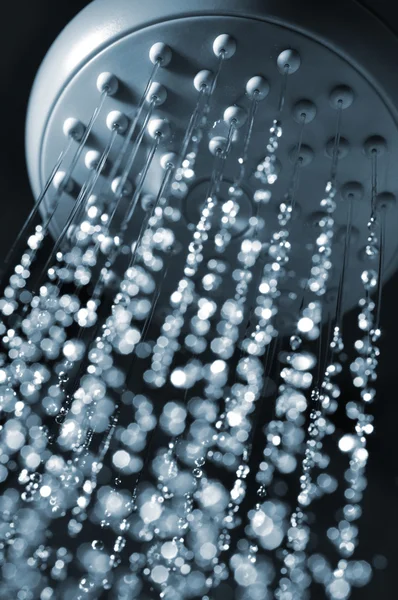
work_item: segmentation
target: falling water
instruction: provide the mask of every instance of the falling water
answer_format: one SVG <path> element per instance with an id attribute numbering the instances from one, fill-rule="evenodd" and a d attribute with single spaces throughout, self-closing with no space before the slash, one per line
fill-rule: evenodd
<path id="1" fill-rule="evenodd" d="M 371 186 L 366 256 L 372 263 L 362 270 L 356 354 L 349 367 L 358 397 L 345 405 L 354 430 L 337 438 L 333 418 L 342 395 L 338 383 L 344 368 L 343 315 L 354 209 L 349 199 L 342 262 L 335 258 L 335 235 L 340 189 L 339 170 L 346 110 L 353 100 L 346 88 L 334 89 L 327 109 L 336 123 L 328 167 L 322 175 L 316 228 L 303 230 L 308 259 L 300 282 L 293 271 L 296 248 L 295 224 L 300 217 L 300 198 L 309 192 L 305 171 L 313 156 L 304 142 L 317 108 L 307 100 L 298 103 L 290 164 L 279 159 L 292 126 L 287 114 L 290 76 L 295 77 L 301 62 L 297 53 L 289 49 L 279 54 L 277 98 L 266 100 L 271 87 L 262 75 L 249 78 L 239 104 L 220 103 L 225 73 L 237 49 L 232 36 L 220 35 L 214 42 L 213 70 L 201 70 L 194 79 L 195 97 L 175 151 L 171 123 L 157 111 L 167 103 L 168 90 L 156 80 L 168 65 L 171 50 L 163 44 L 154 44 L 150 55 L 153 66 L 131 114 L 104 110 L 118 90 L 118 79 L 106 72 L 97 77 L 99 99 L 86 126 L 72 118 L 64 127 L 65 143 L 21 232 L 5 259 L 1 311 L 0 403 L 2 408 L 0 477 L 10 485 L 0 498 L 3 579 L 0 597 L 27 600 L 59 598 L 83 600 L 100 597 L 209 600 L 223 584 L 241 600 L 273 597 L 283 600 L 306 600 L 315 581 L 335 600 L 348 598 L 352 587 L 365 585 L 372 574 L 368 562 L 351 560 L 359 544 L 358 526 L 368 458 L 367 438 L 375 427 L 366 407 L 374 401 L 379 357 L 380 315 L 386 236 L 385 205 L 378 202 L 379 146 L 370 149 Z M 341 516 L 325 533 L 334 548 L 336 565 L 312 548 L 312 513 L 321 497 L 334 494 L 339 484 L 330 470 L 329 440 L 349 457 Z M 195 223 L 185 223 L 175 198 L 188 202 L 193 184 L 203 176 L 203 164 L 208 165 Z M 74 195 L 75 201 L 48 256 L 42 251 L 63 201 Z M 107 142 L 99 153 L 88 149 L 88 140 L 99 123 L 107 125 Z M 293 322 L 282 324 L 284 287 L 295 280 L 288 292 Z M 325 300 L 335 271 L 340 275 L 337 297 L 330 307 Z M 281 490 L 285 476 L 293 487 L 292 504 Z M 86 180 L 79 186 L 74 178 L 83 161 Z M 17 261 L 22 242 L 27 245 Z M 9 277 L 11 260 L 17 264 Z M 41 210 L 43 223 L 35 223 Z"/>

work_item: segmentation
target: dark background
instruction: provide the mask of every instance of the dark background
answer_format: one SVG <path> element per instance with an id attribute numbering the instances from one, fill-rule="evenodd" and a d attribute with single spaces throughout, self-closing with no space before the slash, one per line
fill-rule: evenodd
<path id="1" fill-rule="evenodd" d="M 2 24 L 0 38 L 0 58 L 1 88 L 0 96 L 1 134 L 0 188 L 2 209 L 0 223 L 0 259 L 4 257 L 9 247 L 22 225 L 32 205 L 33 199 L 26 173 L 24 151 L 24 124 L 28 98 L 35 74 L 45 53 L 60 31 L 76 13 L 89 3 L 83 0 L 21 0 L 7 3 L 6 8 L 2 7 Z M 396 442 L 398 437 L 397 380 L 398 344 L 398 323 L 396 318 L 398 295 L 398 274 L 385 285 L 383 293 L 382 325 L 384 332 L 381 344 L 382 356 L 380 365 L 377 402 L 371 407 L 376 419 L 376 433 L 369 442 L 370 456 L 368 473 L 369 485 L 365 495 L 363 516 L 360 522 L 360 545 L 356 558 L 370 560 L 376 556 L 376 565 L 384 568 L 376 570 L 371 584 L 365 588 L 355 591 L 352 597 L 358 600 L 374 599 L 378 593 L 385 600 L 397 599 L 396 569 L 398 565 L 396 558 L 398 534 L 397 506 L 398 494 L 398 475 Z M 398 9 L 391 0 L 368 0 L 364 3 L 378 15 L 398 34 Z M 346 328 L 354 328 L 357 315 L 353 312 L 346 317 Z M 333 524 L 333 515 L 325 513 L 321 519 L 327 527 Z M 341 468 L 345 469 L 345 461 L 341 457 Z M 345 427 L 343 419 L 340 426 Z M 314 598 L 319 596 L 315 591 Z"/>

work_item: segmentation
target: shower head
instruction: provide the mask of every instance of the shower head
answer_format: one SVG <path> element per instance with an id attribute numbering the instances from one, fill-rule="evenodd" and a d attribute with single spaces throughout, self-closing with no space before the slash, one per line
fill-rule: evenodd
<path id="1" fill-rule="evenodd" d="M 233 40 L 233 55 L 224 64 L 214 91 L 207 123 L 201 132 L 204 137 L 191 179 L 174 186 L 172 205 L 182 213 L 186 224 L 175 228 L 176 238 L 184 248 L 189 245 L 189 229 L 197 221 L 211 176 L 213 156 L 207 147 L 211 139 L 226 135 L 227 125 L 222 117 L 228 106 L 240 105 L 248 119 L 252 97 L 246 85 L 260 75 L 266 83 L 265 100 L 260 99 L 243 181 L 239 214 L 231 230 L 233 239 L 223 256 L 230 263 L 257 210 L 253 198 L 259 198 L 263 183 L 256 175 L 256 167 L 267 154 L 267 132 L 274 117 L 281 121 L 283 132 L 277 155 L 278 178 L 273 187 L 273 199 L 280 200 L 290 189 L 304 112 L 309 112 L 300 148 L 302 161 L 301 185 L 297 191 L 291 240 L 301 250 L 291 256 L 288 277 L 282 288 L 286 325 L 292 326 L 288 314 L 294 314 L 301 300 L 297 291 L 303 283 L 311 259 L 313 226 L 319 222 L 319 199 L 329 175 L 334 143 L 336 117 L 340 95 L 344 101 L 339 149 L 337 227 L 335 240 L 336 265 L 342 262 L 347 207 L 352 197 L 355 232 L 351 237 L 348 281 L 359 276 L 364 264 L 368 216 L 367 196 L 371 193 L 370 145 L 375 142 L 380 157 L 378 192 L 393 202 L 396 188 L 393 165 L 398 156 L 397 117 L 398 84 L 393 74 L 391 58 L 398 47 L 396 37 L 357 2 L 335 2 L 326 6 L 310 1 L 296 3 L 262 2 L 174 2 L 170 5 L 154 1 L 135 3 L 128 0 L 96 0 L 70 23 L 50 50 L 37 77 L 30 101 L 27 123 L 27 160 L 34 194 L 38 197 L 66 141 L 63 126 L 71 118 L 87 125 L 99 99 L 98 77 L 104 73 L 112 74 L 116 86 L 103 109 L 104 117 L 96 121 L 81 157 L 73 171 L 74 187 L 59 205 L 51 224 L 53 235 L 58 236 L 82 184 L 88 177 L 86 152 L 102 152 L 110 135 L 105 116 L 119 110 L 131 120 L 150 76 L 157 48 L 167 45 L 167 59 L 160 66 L 154 78 L 162 87 L 163 100 L 154 107 L 152 118 L 166 119 L 170 126 L 170 135 L 162 137 L 142 189 L 143 193 L 156 196 L 163 174 L 159 158 L 166 153 L 179 153 L 198 95 L 197 73 L 210 71 L 208 77 L 215 76 L 219 59 L 212 43 L 225 33 Z M 226 165 L 221 195 L 225 201 L 235 176 L 237 159 L 241 157 L 244 134 L 243 128 L 235 132 L 237 139 L 231 150 L 232 160 Z M 387 278 L 397 267 L 393 218 L 387 224 L 384 273 Z M 150 135 L 146 133 L 129 177 L 135 187 L 151 143 Z M 278 201 L 267 212 L 260 240 L 266 242 L 276 225 Z M 124 142 L 122 133 L 112 149 L 101 176 L 107 178 Z M 333 305 L 338 287 L 339 269 L 334 267 L 328 297 Z M 347 285 L 344 296 L 345 310 L 357 302 L 356 288 Z M 138 209 L 130 228 L 130 240 L 137 237 L 142 217 Z M 287 87 L 280 107 L 285 64 L 294 63 L 287 71 Z M 370 45 L 361 43 L 367 37 L 375 42 Z M 173 259 L 183 264 L 184 256 Z M 49 210 L 45 199 L 43 211 Z"/>

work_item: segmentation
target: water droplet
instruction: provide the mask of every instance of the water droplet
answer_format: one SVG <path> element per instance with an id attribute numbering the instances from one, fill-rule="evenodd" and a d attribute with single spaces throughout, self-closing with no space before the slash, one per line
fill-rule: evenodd
<path id="1" fill-rule="evenodd" d="M 376 271 L 372 270 L 364 270 L 361 275 L 361 277 L 364 287 L 366 290 L 370 290 L 374 289 L 377 285 L 378 281 L 378 277 Z"/>
<path id="2" fill-rule="evenodd" d="M 94 540 L 91 545 L 93 549 L 98 550 L 102 550 L 104 549 L 104 545 L 103 541 L 99 540 Z"/>
<path id="3" fill-rule="evenodd" d="M 299 349 L 302 343 L 302 341 L 300 337 L 296 335 L 292 335 L 290 338 L 290 346 L 293 351 L 295 351 Z"/>

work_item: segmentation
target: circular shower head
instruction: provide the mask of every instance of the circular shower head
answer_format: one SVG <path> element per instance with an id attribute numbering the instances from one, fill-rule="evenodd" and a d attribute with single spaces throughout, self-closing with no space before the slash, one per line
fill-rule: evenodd
<path id="1" fill-rule="evenodd" d="M 258 107 L 245 166 L 239 215 L 231 230 L 232 240 L 222 258 L 231 263 L 243 236 L 249 230 L 259 207 L 253 199 L 268 198 L 257 166 L 266 158 L 270 124 L 276 117 L 283 128 L 276 161 L 278 176 L 272 190 L 273 200 L 261 214 L 265 218 L 260 235 L 265 243 L 276 226 L 277 204 L 290 190 L 300 144 L 301 183 L 295 194 L 295 215 L 290 239 L 295 248 L 281 293 L 288 312 L 296 307 L 314 247 L 313 229 L 319 222 L 318 205 L 330 173 L 335 142 L 337 114 L 341 109 L 336 222 L 340 235 L 335 236 L 336 265 L 342 263 L 348 205 L 351 201 L 356 234 L 351 237 L 348 281 L 363 270 L 371 189 L 372 148 L 378 152 L 378 192 L 396 194 L 394 165 L 398 159 L 398 83 L 391 70 L 391 59 L 398 47 L 396 38 L 359 3 L 340 1 L 328 4 L 305 0 L 301 3 L 217 1 L 163 3 L 152 0 L 145 2 L 95 0 L 70 23 L 53 46 L 40 69 L 32 94 L 27 121 L 27 160 L 34 194 L 38 196 L 66 143 L 65 133 L 72 124 L 87 126 L 106 83 L 110 84 L 102 116 L 96 120 L 81 157 L 73 170 L 73 181 L 58 207 L 51 225 L 54 236 L 60 233 L 83 182 L 87 180 L 90 161 L 107 147 L 110 119 L 117 114 L 131 123 L 156 59 L 161 58 L 146 104 L 145 111 L 156 93 L 158 100 L 154 103 L 151 118 L 167 121 L 167 135 L 162 136 L 142 187 L 142 194 L 156 196 L 163 174 L 159 158 L 169 151 L 178 154 L 202 85 L 210 87 L 218 69 L 220 52 L 226 55 L 212 97 L 207 124 L 201 129 L 202 145 L 192 172 L 179 186 L 174 184 L 171 204 L 182 213 L 186 223 L 175 228 L 176 239 L 187 248 L 210 182 L 214 157 L 211 152 L 218 138 L 226 139 L 229 122 L 225 110 L 238 105 L 247 121 L 255 89 L 258 96 Z M 226 164 L 220 195 L 227 201 L 242 155 L 244 124 L 235 131 L 230 161 Z M 153 140 L 147 128 L 128 178 L 135 190 Z M 385 258 L 386 277 L 397 267 L 393 219 L 387 219 Z M 108 178 L 124 143 L 121 128 L 99 179 Z M 137 237 L 143 216 L 139 206 L 129 226 L 131 240 Z M 345 309 L 356 302 L 356 290 L 348 285 L 344 297 Z M 333 268 L 331 288 L 338 288 L 339 268 Z M 45 199 L 43 212 L 53 210 Z M 352 184 L 357 192 L 342 192 Z M 361 42 L 369 36 L 374 42 L 370 45 Z M 184 256 L 173 258 L 178 267 Z M 378 147 L 376 135 L 383 139 Z"/>

